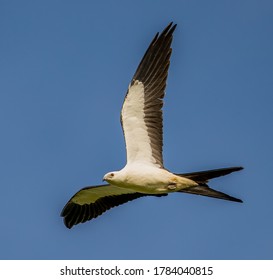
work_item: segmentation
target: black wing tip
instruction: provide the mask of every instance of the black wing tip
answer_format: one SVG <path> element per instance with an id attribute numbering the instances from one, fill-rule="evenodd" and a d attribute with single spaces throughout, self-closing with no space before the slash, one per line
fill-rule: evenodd
<path id="1" fill-rule="evenodd" d="M 70 201 L 63 207 L 63 208 L 60 214 L 61 217 L 63 217 L 63 221 L 65 226 L 69 229 L 71 229 L 74 225 L 78 224 L 73 222 L 73 216 L 69 215 L 71 211 L 75 208 L 76 204 Z M 75 209 L 74 210 L 75 212 Z"/>
<path id="2" fill-rule="evenodd" d="M 162 34 L 167 35 L 172 35 L 172 34 L 175 30 L 177 26 L 177 24 L 173 24 L 173 22 L 170 22 L 165 28 L 162 32 L 161 34 L 164 35 Z"/>
<path id="3" fill-rule="evenodd" d="M 160 34 L 160 32 L 157 32 L 154 38 L 151 43 L 151 45 L 154 45 L 160 38 L 165 37 L 172 37 L 172 35 L 175 30 L 177 26 L 177 24 L 174 24 L 173 26 L 173 22 L 170 22 L 163 30 Z"/>
<path id="4" fill-rule="evenodd" d="M 65 226 L 69 229 L 71 229 L 75 224 L 76 223 L 72 222 L 73 218 L 74 217 L 68 214 L 71 212 L 72 208 L 74 208 L 75 204 L 70 202 L 68 202 L 64 207 L 61 212 L 60 216 L 63 217 L 63 221 Z"/>
<path id="5" fill-rule="evenodd" d="M 66 228 L 71 229 L 74 225 L 75 224 L 71 224 L 65 217 L 64 220 L 64 226 L 65 224 Z"/>
<path id="6" fill-rule="evenodd" d="M 167 26 L 165 29 L 172 29 L 170 28 L 175 29 L 177 25 L 178 24 L 174 24 L 174 23 L 172 20 Z"/>
<path id="7" fill-rule="evenodd" d="M 67 214 L 69 210 L 72 205 L 69 203 L 67 203 L 63 208 L 60 214 L 61 217 L 65 217 Z"/>
<path id="8" fill-rule="evenodd" d="M 63 222 L 66 228 L 70 229 L 76 224 L 72 223 L 71 223 L 70 219 L 67 219 L 67 217 L 63 217 Z"/>
<path id="9" fill-rule="evenodd" d="M 170 27 L 172 27 L 170 30 L 171 33 L 173 33 L 177 26 L 177 24 L 173 24 L 173 22 L 171 22 L 170 25 Z"/>

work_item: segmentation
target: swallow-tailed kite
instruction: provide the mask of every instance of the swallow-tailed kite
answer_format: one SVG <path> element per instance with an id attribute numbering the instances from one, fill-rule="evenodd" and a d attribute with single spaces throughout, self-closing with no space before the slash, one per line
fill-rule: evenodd
<path id="1" fill-rule="evenodd" d="M 210 179 L 228 174 L 232 172 L 241 170 L 243 167 L 233 167 L 199 172 L 180 174 L 174 174 L 164 168 L 162 156 L 162 147 L 163 143 L 162 136 L 162 109 L 168 71 L 172 49 L 171 46 L 173 35 L 176 25 L 170 23 L 160 35 L 158 32 L 150 44 L 135 73 L 129 86 L 121 111 L 121 122 L 126 144 L 127 162 L 124 168 L 119 171 L 113 171 L 106 174 L 103 178 L 108 184 L 83 188 L 74 195 L 63 208 L 61 215 L 64 219 L 65 227 L 71 228 L 75 225 L 95 218 L 111 208 L 141 197 L 148 196 L 162 197 L 174 192 L 187 193 L 211 197 L 238 202 L 243 201 L 221 192 L 212 189 L 206 184 Z"/>

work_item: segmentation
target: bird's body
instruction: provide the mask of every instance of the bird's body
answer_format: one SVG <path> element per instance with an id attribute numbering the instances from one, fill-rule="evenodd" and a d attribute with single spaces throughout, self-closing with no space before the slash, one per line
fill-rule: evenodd
<path id="1" fill-rule="evenodd" d="M 167 193 L 198 185 L 195 181 L 181 176 L 176 175 L 164 169 L 151 165 L 146 165 L 141 163 L 131 164 L 127 165 L 121 170 L 117 172 L 111 172 L 106 174 L 104 178 L 108 183 L 115 185 L 119 187 L 126 188 L 139 192 L 147 194 L 158 194 Z M 114 176 L 110 175 L 114 174 Z"/>
<path id="2" fill-rule="evenodd" d="M 61 214 L 64 218 L 65 225 L 70 228 L 79 223 L 83 223 L 96 217 L 111 208 L 132 200 L 145 196 L 154 196 L 161 197 L 173 192 L 181 192 L 211 197 L 238 202 L 242 202 L 241 200 L 210 188 L 206 183 L 211 179 L 217 177 L 226 175 L 232 172 L 241 170 L 243 167 L 232 167 L 191 173 L 175 174 L 165 169 L 163 162 L 162 150 L 163 142 L 163 133 L 162 110 L 171 53 L 172 51 L 171 46 L 173 35 L 176 25 L 170 23 L 161 34 L 157 33 L 148 48 L 137 69 L 129 86 L 121 111 L 121 123 L 123 130 L 126 146 L 127 162 L 124 168 L 119 171 L 108 172 L 103 178 L 108 184 L 99 186 L 87 187 L 80 190 L 67 202 Z"/>

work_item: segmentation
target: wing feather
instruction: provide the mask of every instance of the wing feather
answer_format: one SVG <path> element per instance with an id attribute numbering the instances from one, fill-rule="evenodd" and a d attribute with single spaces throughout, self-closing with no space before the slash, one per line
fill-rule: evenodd
<path id="1" fill-rule="evenodd" d="M 143 196 L 147 196 L 147 194 L 136 193 L 136 192 L 131 190 L 125 189 L 110 185 L 104 185 L 98 186 L 84 188 L 79 191 L 69 200 L 62 210 L 61 215 L 64 219 L 64 223 L 66 227 L 71 228 L 76 224 L 83 223 L 94 218 L 95 218 L 111 208 Z"/>
<path id="2" fill-rule="evenodd" d="M 168 194 L 157 195 L 153 195 L 138 193 L 134 191 L 127 189 L 121 188 L 111 185 L 101 185 L 99 186 L 87 187 L 80 190 L 73 196 L 71 198 L 64 207 L 61 213 L 61 215 L 67 228 L 72 228 L 75 224 L 83 223 L 87 221 L 95 218 L 103 213 L 108 210 L 112 208 L 141 197 L 146 196 L 165 196 Z"/>
<path id="3" fill-rule="evenodd" d="M 127 164 L 133 163 L 139 161 L 144 163 L 153 164 L 159 167 L 163 167 L 162 149 L 163 143 L 163 136 L 162 111 L 163 101 L 170 62 L 170 58 L 172 50 L 171 46 L 173 35 L 176 25 L 170 23 L 161 34 L 157 33 L 144 55 L 135 73 L 131 82 L 124 101 L 121 113 L 121 122 L 125 138 L 127 155 Z"/>

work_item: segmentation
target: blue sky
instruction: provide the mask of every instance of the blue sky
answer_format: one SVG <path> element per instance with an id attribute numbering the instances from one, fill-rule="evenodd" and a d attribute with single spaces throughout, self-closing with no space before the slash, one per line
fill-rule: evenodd
<path id="1" fill-rule="evenodd" d="M 127 1 L 0 1 L 0 125 L 1 131 L 0 144 L 1 226 L 0 237 L 0 259 L 273 259 L 272 183 L 273 157 L 272 147 L 273 139 L 273 41 L 272 37 L 273 17 L 273 2 L 264 0 L 226 1 L 209 0 Z M 211 181 L 211 186 L 245 201 L 241 204 L 183 194 L 174 194 L 164 198 L 143 198 L 113 209 L 96 219 L 68 230 L 59 215 L 66 201 L 82 187 L 100 184 L 104 173 L 122 168 L 125 163 L 125 146 L 119 119 L 120 110 L 127 87 L 142 56 L 155 33 L 162 30 L 171 20 L 178 24 L 173 43 L 173 51 L 164 108 L 164 160 L 166 168 L 178 173 L 242 165 L 246 170 Z"/>

